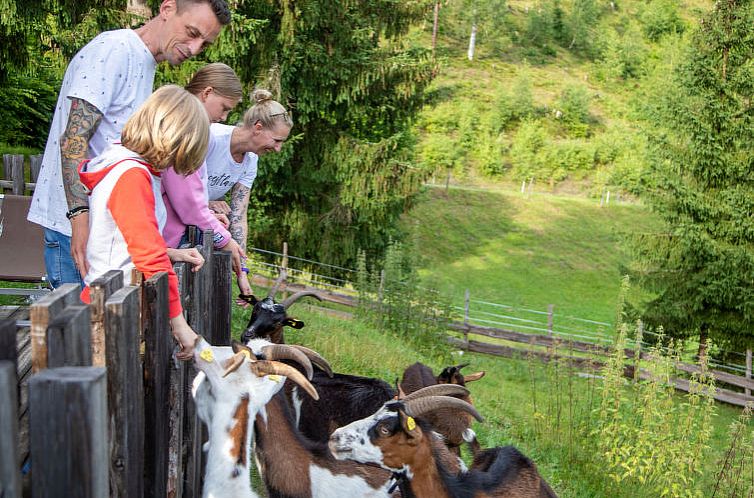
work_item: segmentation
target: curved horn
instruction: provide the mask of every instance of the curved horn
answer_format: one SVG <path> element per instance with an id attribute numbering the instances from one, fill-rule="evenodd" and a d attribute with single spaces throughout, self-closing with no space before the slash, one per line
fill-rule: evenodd
<path id="1" fill-rule="evenodd" d="M 469 361 L 455 366 L 456 369 L 460 371 L 461 369 L 470 365 Z"/>
<path id="2" fill-rule="evenodd" d="M 250 365 L 252 372 L 258 376 L 271 375 L 280 375 L 286 377 L 300 386 L 315 400 L 319 400 L 319 396 L 316 390 L 308 380 L 297 370 L 291 366 L 280 362 L 263 360 L 255 362 Z"/>
<path id="3" fill-rule="evenodd" d="M 300 364 L 305 369 L 307 377 L 310 380 L 313 376 L 313 368 L 310 360 L 305 353 L 288 345 L 280 344 L 271 344 L 260 349 L 266 360 L 292 360 Z"/>
<path id="4" fill-rule="evenodd" d="M 403 401 L 409 401 L 429 396 L 465 396 L 469 394 L 469 390 L 462 386 L 455 384 L 437 384 L 425 387 L 407 395 L 403 399 Z"/>
<path id="5" fill-rule="evenodd" d="M 281 304 L 287 309 L 294 303 L 299 299 L 306 296 L 310 296 L 314 297 L 320 301 L 322 301 L 322 299 L 317 292 L 311 291 L 300 291 L 286 298 Z"/>
<path id="6" fill-rule="evenodd" d="M 404 400 L 404 404 L 407 414 L 415 417 L 419 417 L 425 413 L 442 408 L 447 408 L 456 409 L 467 412 L 480 422 L 484 422 L 484 419 L 471 404 L 457 398 L 446 396 L 429 396 L 407 401 Z"/>
<path id="7" fill-rule="evenodd" d="M 323 371 L 331 378 L 333 377 L 333 372 L 330 365 L 328 361 L 320 355 L 317 352 L 303 346 L 297 345 L 290 345 L 288 346 L 297 349 L 307 356 L 311 363 L 316 366 Z"/>
<path id="8" fill-rule="evenodd" d="M 248 359 L 247 353 L 243 351 L 239 351 L 230 358 L 225 364 L 225 370 L 222 376 L 224 378 L 231 373 L 238 369 L 247 357 Z"/>

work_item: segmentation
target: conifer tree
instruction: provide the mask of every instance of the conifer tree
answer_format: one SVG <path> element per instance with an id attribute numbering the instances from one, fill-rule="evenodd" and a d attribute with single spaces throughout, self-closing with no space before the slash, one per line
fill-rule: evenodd
<path id="1" fill-rule="evenodd" d="M 642 236 L 635 240 L 639 256 L 632 272 L 654 296 L 646 305 L 644 316 L 650 323 L 664 326 L 667 333 L 676 337 L 698 337 L 703 345 L 708 336 L 718 344 L 737 348 L 751 346 L 754 341 L 754 170 L 754 9 L 748 0 L 720 0 L 694 33 L 685 56 L 674 72 L 671 83 L 658 101 L 652 138 L 655 146 L 651 174 L 656 186 L 651 192 L 651 204 L 666 222 L 667 233 Z"/>

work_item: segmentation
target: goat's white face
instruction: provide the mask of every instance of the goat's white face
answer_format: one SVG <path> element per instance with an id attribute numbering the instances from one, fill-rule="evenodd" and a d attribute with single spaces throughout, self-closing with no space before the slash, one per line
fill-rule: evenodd
<path id="1" fill-rule="evenodd" d="M 356 421 L 335 430 L 329 439 L 329 449 L 336 459 L 343 460 L 348 459 L 363 463 L 377 463 L 385 468 L 383 453 L 380 447 L 374 444 L 375 429 L 386 423 L 390 423 L 390 419 L 397 419 L 397 414 L 395 410 L 390 410 L 384 406 L 374 414 L 369 417 Z"/>

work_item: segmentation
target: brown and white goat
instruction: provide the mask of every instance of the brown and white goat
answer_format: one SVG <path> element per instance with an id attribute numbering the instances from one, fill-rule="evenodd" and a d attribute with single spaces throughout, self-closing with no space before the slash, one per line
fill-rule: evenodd
<path id="1" fill-rule="evenodd" d="M 374 465 L 354 462 L 336 460 L 329 452 L 327 444 L 309 440 L 296 429 L 290 406 L 284 394 L 281 392 L 276 394 L 266 406 L 266 410 L 257 414 L 254 432 L 255 440 L 254 449 L 258 467 L 267 489 L 269 498 L 346 498 L 361 497 L 386 498 L 391 496 L 391 472 Z"/>
<path id="2" fill-rule="evenodd" d="M 429 424 L 415 418 L 439 408 L 453 408 L 470 414 L 480 421 L 481 417 L 469 403 L 449 396 L 429 396 L 421 398 L 390 402 L 372 416 L 336 430 L 331 437 L 329 446 L 336 458 L 375 464 L 402 475 L 404 494 L 418 498 L 483 498 L 487 497 L 506 498 L 552 498 L 556 496 L 552 489 L 540 476 L 534 463 L 512 446 L 493 448 L 480 453 L 469 471 L 459 471 L 447 467 L 450 454 L 446 447 L 440 442 Z"/>
<path id="3" fill-rule="evenodd" d="M 299 348 L 283 345 L 273 345 L 265 341 L 256 343 L 256 352 L 239 344 L 232 347 L 212 347 L 202 338 L 197 338 L 194 356 L 196 369 L 200 370 L 195 379 L 192 391 L 200 419 L 207 425 L 209 439 L 206 447 L 208 451 L 203 492 L 205 498 L 217 497 L 254 498 L 258 496 L 250 487 L 251 445 L 253 441 L 253 423 L 258 413 L 263 412 L 266 404 L 281 389 L 286 378 L 294 382 L 316 399 L 317 393 L 305 377 L 298 370 L 277 360 L 285 359 L 299 362 L 308 373 L 312 371 L 310 360 Z"/>
<path id="4" fill-rule="evenodd" d="M 443 436 L 448 447 L 455 455 L 460 457 L 460 448 L 464 441 L 468 443 L 474 455 L 482 450 L 471 427 L 473 417 L 466 413 L 459 414 L 455 409 L 443 408 L 425 414 L 424 418 L 433 428 L 437 432 Z M 428 386 L 440 384 L 451 384 L 465 386 L 467 382 L 479 380 L 486 374 L 483 370 L 469 375 L 463 375 L 460 370 L 468 365 L 468 363 L 447 367 L 436 377 L 431 368 L 419 362 L 407 367 L 403 374 L 400 386 L 402 393 L 410 394 Z M 468 392 L 457 397 L 469 403 L 473 404 L 470 396 Z"/>

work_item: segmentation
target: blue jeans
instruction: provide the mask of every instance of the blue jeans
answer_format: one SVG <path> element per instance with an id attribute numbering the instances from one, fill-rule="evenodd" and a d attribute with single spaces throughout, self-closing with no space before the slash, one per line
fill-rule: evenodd
<path id="1" fill-rule="evenodd" d="M 44 255 L 48 281 L 54 289 L 65 283 L 75 283 L 83 286 L 82 278 L 77 269 L 71 254 L 71 247 L 70 249 L 71 238 L 59 232 L 45 228 L 44 230 L 45 244 L 45 251 Z"/>

